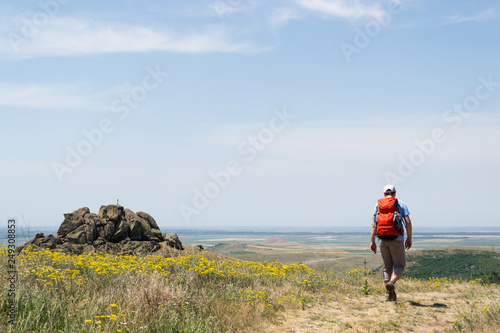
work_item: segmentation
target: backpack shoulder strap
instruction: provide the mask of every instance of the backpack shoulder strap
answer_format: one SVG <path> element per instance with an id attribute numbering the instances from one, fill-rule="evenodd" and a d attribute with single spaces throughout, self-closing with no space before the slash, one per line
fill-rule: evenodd
<path id="1" fill-rule="evenodd" d="M 400 212 L 400 211 L 401 205 L 400 207 L 398 199 L 396 199 L 395 204 L 395 206 L 398 212 Z M 404 218 L 401 213 L 401 219 L 402 223 L 406 229 L 406 223 Z"/>

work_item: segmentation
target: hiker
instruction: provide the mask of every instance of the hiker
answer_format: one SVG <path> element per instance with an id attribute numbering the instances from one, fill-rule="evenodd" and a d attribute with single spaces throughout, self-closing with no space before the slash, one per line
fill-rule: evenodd
<path id="1" fill-rule="evenodd" d="M 373 217 L 370 249 L 375 255 L 377 250 L 377 246 L 375 242 L 375 235 L 380 239 L 379 245 L 384 265 L 383 270 L 383 279 L 386 290 L 386 301 L 396 301 L 397 297 L 395 290 L 395 283 L 401 277 L 406 265 L 405 254 L 405 248 L 409 250 L 412 245 L 412 227 L 407 206 L 401 201 L 396 198 L 396 190 L 394 186 L 389 184 L 385 186 L 383 190 L 384 198 L 378 200 Z M 405 242 L 403 225 L 405 225 L 407 232 L 407 237 Z"/>

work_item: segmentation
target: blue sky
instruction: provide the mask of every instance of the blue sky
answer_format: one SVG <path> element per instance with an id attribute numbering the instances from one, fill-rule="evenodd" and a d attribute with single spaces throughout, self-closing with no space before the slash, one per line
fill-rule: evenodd
<path id="1" fill-rule="evenodd" d="M 153 215 L 165 232 L 170 228 L 350 227 L 370 227 L 372 210 L 386 183 L 396 184 L 399 198 L 408 205 L 415 227 L 460 227 L 497 226 L 496 217 L 489 211 L 499 200 L 500 68 L 500 4 L 496 1 L 367 1 L 317 0 L 264 1 L 248 0 L 158 1 L 96 1 L 42 0 L 38 2 L 1 2 L 0 7 L 0 170 L 0 218 L 6 222 L 12 216 L 33 227 L 58 226 L 66 213 L 87 205 L 95 213 L 102 204 L 119 203 L 135 211 L 145 211 Z"/>

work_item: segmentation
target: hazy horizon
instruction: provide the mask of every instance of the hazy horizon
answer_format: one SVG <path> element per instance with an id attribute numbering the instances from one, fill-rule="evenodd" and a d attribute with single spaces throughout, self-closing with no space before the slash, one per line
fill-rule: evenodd
<path id="1" fill-rule="evenodd" d="M 60 225 L 64 214 L 86 206 L 96 214 L 102 205 L 118 203 L 135 211 L 144 211 L 169 228 L 223 228 L 370 227 L 374 207 L 387 182 L 396 185 L 398 198 L 408 205 L 415 232 L 427 227 L 494 227 L 499 223 L 489 211 L 499 200 L 500 77 L 498 32 L 500 28 L 500 3 L 496 1 L 364 0 L 353 2 L 341 0 L 283 0 L 261 1 L 197 0 L 192 2 L 134 1 L 116 3 L 91 0 L 83 2 L 52 1 L 0 3 L 0 139 L 0 225 L 6 225 L 9 218 L 25 219 L 31 226 Z"/>
<path id="2" fill-rule="evenodd" d="M 281 233 L 292 233 L 296 232 L 315 233 L 334 233 L 365 232 L 369 234 L 371 231 L 371 225 L 366 227 L 341 227 L 337 226 L 297 227 L 289 227 L 291 228 L 266 226 L 255 227 L 250 226 L 226 227 L 199 227 L 169 226 L 158 223 L 160 230 L 165 233 L 176 231 L 199 232 L 208 232 L 219 231 L 223 233 L 240 232 L 250 233 L 255 232 L 270 233 L 274 232 Z M 484 226 L 462 227 L 428 227 L 420 228 L 414 233 L 421 234 L 432 232 L 437 234 L 440 232 L 459 232 L 463 231 L 474 232 L 500 232 L 500 226 Z M 60 225 L 26 225 L 21 221 L 17 221 L 18 230 L 26 231 L 29 230 L 42 231 L 46 230 L 51 231 L 57 231 Z M 7 230 L 3 227 L 1 231 Z"/>

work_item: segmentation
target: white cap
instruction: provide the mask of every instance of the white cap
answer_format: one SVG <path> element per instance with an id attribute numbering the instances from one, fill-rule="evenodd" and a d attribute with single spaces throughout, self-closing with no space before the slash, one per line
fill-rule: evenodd
<path id="1" fill-rule="evenodd" d="M 394 185 L 389 184 L 385 186 L 383 190 L 384 193 L 389 193 L 387 192 L 391 193 L 396 192 L 396 190 L 394 186 Z"/>

